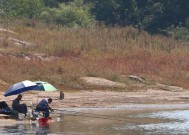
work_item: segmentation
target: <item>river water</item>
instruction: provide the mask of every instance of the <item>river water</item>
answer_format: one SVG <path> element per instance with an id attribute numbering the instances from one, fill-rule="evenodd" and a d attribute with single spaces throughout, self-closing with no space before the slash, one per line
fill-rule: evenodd
<path id="1" fill-rule="evenodd" d="M 9 125 L 5 125 L 0 121 L 0 126 L 1 134 L 43 134 L 56 135 L 60 134 L 67 135 L 155 135 L 153 134 L 160 135 L 184 135 L 189 134 L 189 110 L 185 110 L 189 105 L 184 105 L 132 105 L 118 106 L 111 108 L 79 108 L 77 109 L 69 108 L 62 110 L 61 109 L 55 110 L 54 114 L 52 114 L 52 120 L 45 124 L 41 124 L 36 121 L 31 121 L 26 123 L 19 120 L 17 123 Z"/>

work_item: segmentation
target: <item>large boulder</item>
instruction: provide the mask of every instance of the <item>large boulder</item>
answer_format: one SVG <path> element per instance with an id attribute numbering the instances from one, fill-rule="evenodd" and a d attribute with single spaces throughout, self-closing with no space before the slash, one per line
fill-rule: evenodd
<path id="1" fill-rule="evenodd" d="M 125 84 L 121 83 L 108 80 L 103 78 L 89 77 L 83 77 L 79 79 L 83 80 L 82 81 L 88 85 L 90 85 L 102 87 L 107 87 L 120 88 L 124 88 L 127 86 Z"/>

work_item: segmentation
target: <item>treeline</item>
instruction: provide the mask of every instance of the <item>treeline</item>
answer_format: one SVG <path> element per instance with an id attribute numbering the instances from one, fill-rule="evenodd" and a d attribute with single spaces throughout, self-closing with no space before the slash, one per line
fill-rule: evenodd
<path id="1" fill-rule="evenodd" d="M 95 24 L 104 24 L 108 26 L 126 26 L 131 25 L 139 29 L 145 30 L 151 33 L 159 33 L 174 36 L 180 39 L 189 39 L 189 0 L 0 0 L 0 11 L 1 17 L 24 17 L 32 19 L 32 20 L 39 19 L 43 21 L 48 24 L 55 24 L 72 27 L 79 27 L 77 26 L 85 27 L 89 27 Z"/>

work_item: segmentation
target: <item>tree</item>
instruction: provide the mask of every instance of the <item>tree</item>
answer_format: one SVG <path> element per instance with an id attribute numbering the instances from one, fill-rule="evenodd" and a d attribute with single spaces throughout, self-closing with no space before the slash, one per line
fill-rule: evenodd
<path id="1" fill-rule="evenodd" d="M 0 16 L 2 17 L 6 15 L 7 15 L 7 13 L 9 10 L 11 6 L 10 1 L 11 0 L 0 0 Z"/>
<path id="2" fill-rule="evenodd" d="M 120 2 L 119 5 L 120 5 L 119 12 L 120 15 L 118 16 L 120 16 L 119 21 L 118 23 L 122 25 L 122 26 L 129 25 L 137 25 L 139 21 L 139 11 L 138 6 L 136 0 L 126 0 L 128 1 L 123 0 L 122 1 L 118 1 Z"/>
<path id="3" fill-rule="evenodd" d="M 9 10 L 9 15 L 15 16 L 26 17 L 32 19 L 33 19 L 39 16 L 44 7 L 43 0 L 11 0 L 11 6 L 12 4 L 10 11 Z"/>
<path id="4" fill-rule="evenodd" d="M 139 18 L 140 22 L 140 23 L 143 29 L 147 30 L 152 32 L 153 31 L 156 29 L 152 24 L 156 22 L 159 17 L 164 13 L 164 7 L 163 3 L 154 1 L 152 0 L 148 0 L 144 3 L 146 4 L 140 5 L 142 7 L 139 7 L 140 19 Z"/>
<path id="5" fill-rule="evenodd" d="M 93 9 L 93 13 L 95 14 L 96 18 L 98 21 L 102 21 L 107 25 L 114 25 L 118 23 L 119 17 L 120 14 L 117 13 L 117 9 L 118 10 L 120 6 L 118 2 L 115 0 L 96 0 L 96 1 L 95 5 Z"/>
<path id="6" fill-rule="evenodd" d="M 75 1 L 67 3 L 68 4 L 62 3 L 61 5 L 60 3 L 58 8 L 49 8 L 45 11 L 41 13 L 41 18 L 45 20 L 45 21 L 49 23 L 54 22 L 58 24 L 69 26 L 71 27 L 78 26 L 86 27 L 90 25 L 94 20 L 90 13 L 90 6 L 83 3 L 83 0 L 75 0 Z"/>

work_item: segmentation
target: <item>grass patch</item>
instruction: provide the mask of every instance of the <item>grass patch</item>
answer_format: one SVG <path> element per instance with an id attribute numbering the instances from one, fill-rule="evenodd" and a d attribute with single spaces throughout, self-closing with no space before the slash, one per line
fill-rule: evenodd
<path id="1" fill-rule="evenodd" d="M 109 28 L 103 27 L 83 28 L 75 29 L 60 27 L 42 26 L 34 28 L 11 25 L 7 28 L 19 34 L 6 34 L 6 36 L 0 32 L 1 39 L 0 42 L 0 51 L 2 55 L 0 57 L 0 79 L 11 84 L 20 81 L 27 79 L 34 80 L 42 80 L 51 82 L 60 89 L 84 89 L 88 88 L 80 84 L 79 78 L 84 76 L 93 77 L 102 77 L 113 81 L 124 82 L 119 76 L 126 75 L 139 75 L 149 79 L 152 82 L 158 82 L 168 84 L 172 84 L 186 88 L 189 88 L 188 80 L 189 68 L 189 47 L 181 42 L 174 40 L 176 39 L 155 35 L 153 36 L 143 31 L 139 31 L 131 27 L 120 28 L 120 27 Z M 10 38 L 15 38 L 35 44 L 31 46 L 17 46 L 8 40 Z M 43 54 L 43 57 L 39 59 L 39 54 Z M 25 55 L 23 57 L 19 57 L 20 53 Z M 37 59 L 33 56 L 38 56 Z"/>

